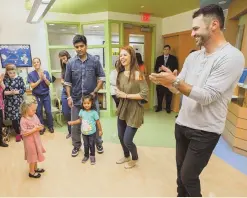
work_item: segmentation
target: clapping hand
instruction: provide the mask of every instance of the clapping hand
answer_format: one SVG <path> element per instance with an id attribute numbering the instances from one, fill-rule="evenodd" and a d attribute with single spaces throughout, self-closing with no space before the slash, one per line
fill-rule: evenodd
<path id="1" fill-rule="evenodd" d="M 40 131 L 44 129 L 44 125 L 40 124 L 39 126 L 38 124 L 39 130 Z"/>
<path id="2" fill-rule="evenodd" d="M 19 90 L 15 89 L 13 90 L 11 90 L 13 95 L 15 95 L 19 94 Z"/>
<path id="3" fill-rule="evenodd" d="M 162 72 L 158 74 L 156 73 L 152 73 L 149 77 L 152 82 L 158 85 L 161 85 L 168 88 L 172 88 L 172 84 L 176 79 L 177 74 L 177 70 L 175 70 L 172 72 L 169 68 L 165 67 L 162 67 L 163 71 L 164 71 L 166 72 Z"/>
<path id="4" fill-rule="evenodd" d="M 160 68 L 159 66 L 159 71 L 166 71 L 167 66 L 166 68 L 163 64 Z"/>
<path id="5" fill-rule="evenodd" d="M 47 79 L 45 74 L 43 72 L 43 80 L 46 81 Z"/>
<path id="6" fill-rule="evenodd" d="M 44 126 L 42 125 L 38 125 L 34 127 L 35 131 L 38 132 L 44 129 Z"/>
<path id="7" fill-rule="evenodd" d="M 39 76 L 42 81 L 45 77 L 44 78 L 44 73 L 42 71 L 38 73 Z"/>

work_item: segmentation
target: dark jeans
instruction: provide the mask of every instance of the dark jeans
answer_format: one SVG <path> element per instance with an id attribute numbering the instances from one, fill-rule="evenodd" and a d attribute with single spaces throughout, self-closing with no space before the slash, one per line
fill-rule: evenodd
<path id="1" fill-rule="evenodd" d="M 71 109 L 68 105 L 67 95 L 64 95 L 64 93 L 62 93 L 62 98 L 61 96 L 62 104 L 62 111 L 64 116 L 66 120 L 67 121 L 71 121 Z M 68 131 L 70 135 L 71 133 L 71 126 L 67 124 L 68 128 Z"/>
<path id="2" fill-rule="evenodd" d="M 157 109 L 163 110 L 162 109 L 162 105 L 164 96 L 165 96 L 166 102 L 166 110 L 171 110 L 171 106 L 172 98 L 173 95 L 171 91 L 167 88 L 163 86 L 159 85 L 157 85 L 156 88 L 157 95 L 158 105 Z"/>
<path id="3" fill-rule="evenodd" d="M 43 107 L 44 107 L 47 119 L 48 128 L 50 129 L 53 128 L 53 120 L 51 110 L 51 101 L 49 93 L 48 95 L 42 96 L 36 96 L 36 99 L 38 104 L 37 111 L 37 115 L 42 125 L 43 124 L 44 126 L 43 115 Z"/>
<path id="4" fill-rule="evenodd" d="M 177 189 L 178 197 L 184 197 L 188 196 L 193 197 L 201 197 L 201 189 L 199 176 L 202 171 L 207 164 L 216 145 L 220 137 L 221 136 L 215 133 L 198 130 L 193 129 L 176 124 L 175 127 L 176 149 L 177 178 Z"/>
<path id="5" fill-rule="evenodd" d="M 138 160 L 138 157 L 136 145 L 133 143 L 133 139 L 136 133 L 137 129 L 138 128 L 134 128 L 126 125 L 128 124 L 123 120 L 120 120 L 118 117 L 118 134 L 120 141 L 121 144 L 124 152 L 124 156 L 127 157 L 129 157 L 131 152 L 132 158 L 132 160 Z"/>
<path id="6" fill-rule="evenodd" d="M 117 108 L 118 106 L 120 101 L 119 97 L 118 99 L 116 95 L 112 95 L 113 100 L 114 99 L 116 106 Z"/>
<path id="7" fill-rule="evenodd" d="M 95 133 L 91 135 L 84 135 L 82 134 L 84 145 L 84 155 L 85 157 L 89 157 L 89 150 L 90 152 L 90 156 L 95 156 L 95 147 L 96 137 L 96 133 Z"/>

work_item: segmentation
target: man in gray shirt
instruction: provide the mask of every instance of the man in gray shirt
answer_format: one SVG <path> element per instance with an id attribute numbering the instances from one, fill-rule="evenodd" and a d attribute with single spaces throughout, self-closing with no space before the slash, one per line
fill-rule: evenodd
<path id="1" fill-rule="evenodd" d="M 193 14 L 192 38 L 194 37 L 197 45 L 204 48 L 200 50 L 192 53 L 186 59 L 181 73 L 177 76 L 177 71 L 172 72 L 167 68 L 164 67 L 165 72 L 158 74 L 151 74 L 150 78 L 154 83 L 162 85 L 169 88 L 174 93 L 180 93 L 184 95 L 181 109 L 177 118 L 175 127 L 176 149 L 177 179 L 177 190 L 178 196 L 189 196 L 198 197 L 202 196 L 201 191 L 199 176 L 204 168 L 207 164 L 224 128 L 227 112 L 227 108 L 232 96 L 233 91 L 243 71 L 245 62 L 243 54 L 239 50 L 235 48 L 225 40 L 223 32 L 224 26 L 224 16 L 222 8 L 217 5 L 210 5 L 201 8 Z"/>

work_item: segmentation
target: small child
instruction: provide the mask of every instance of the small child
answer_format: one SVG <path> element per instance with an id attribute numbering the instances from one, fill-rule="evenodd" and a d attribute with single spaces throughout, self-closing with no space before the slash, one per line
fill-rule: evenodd
<path id="1" fill-rule="evenodd" d="M 92 109 L 96 109 L 92 106 L 94 104 L 92 95 L 87 95 L 82 98 L 82 108 L 79 113 L 79 119 L 74 121 L 69 121 L 68 124 L 70 125 L 74 125 L 81 124 L 81 128 L 84 144 L 84 157 L 82 161 L 82 163 L 86 163 L 88 161 L 89 157 L 89 149 L 90 151 L 90 161 L 92 166 L 96 163 L 95 156 L 95 151 L 96 131 L 96 124 L 99 131 L 99 136 L 102 136 L 102 130 L 99 118 L 98 112 Z"/>
<path id="2" fill-rule="evenodd" d="M 25 159 L 29 164 L 29 177 L 34 178 L 40 178 L 42 173 L 46 170 L 37 168 L 37 162 L 43 162 L 45 158 L 43 154 L 44 152 L 45 154 L 45 150 L 42 145 L 40 137 L 40 131 L 44 129 L 44 126 L 40 123 L 39 119 L 36 114 L 37 105 L 35 101 L 36 100 L 34 100 L 26 102 L 24 101 L 21 106 L 21 115 L 22 115 L 20 123 L 21 129 L 21 134 L 23 138 L 25 153 Z"/>

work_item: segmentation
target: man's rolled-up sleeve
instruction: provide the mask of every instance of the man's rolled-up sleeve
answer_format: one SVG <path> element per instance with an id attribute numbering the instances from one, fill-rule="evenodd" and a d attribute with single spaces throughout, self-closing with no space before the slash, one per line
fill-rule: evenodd
<path id="1" fill-rule="evenodd" d="M 64 81 L 65 81 L 64 84 L 66 86 L 70 86 L 71 88 L 72 84 L 72 75 L 71 64 L 69 61 L 66 66 L 66 69 Z"/>
<path id="2" fill-rule="evenodd" d="M 105 82 L 106 78 L 105 80 L 105 73 L 101 64 L 100 61 L 97 60 L 96 65 L 96 73 L 97 79 Z"/>

